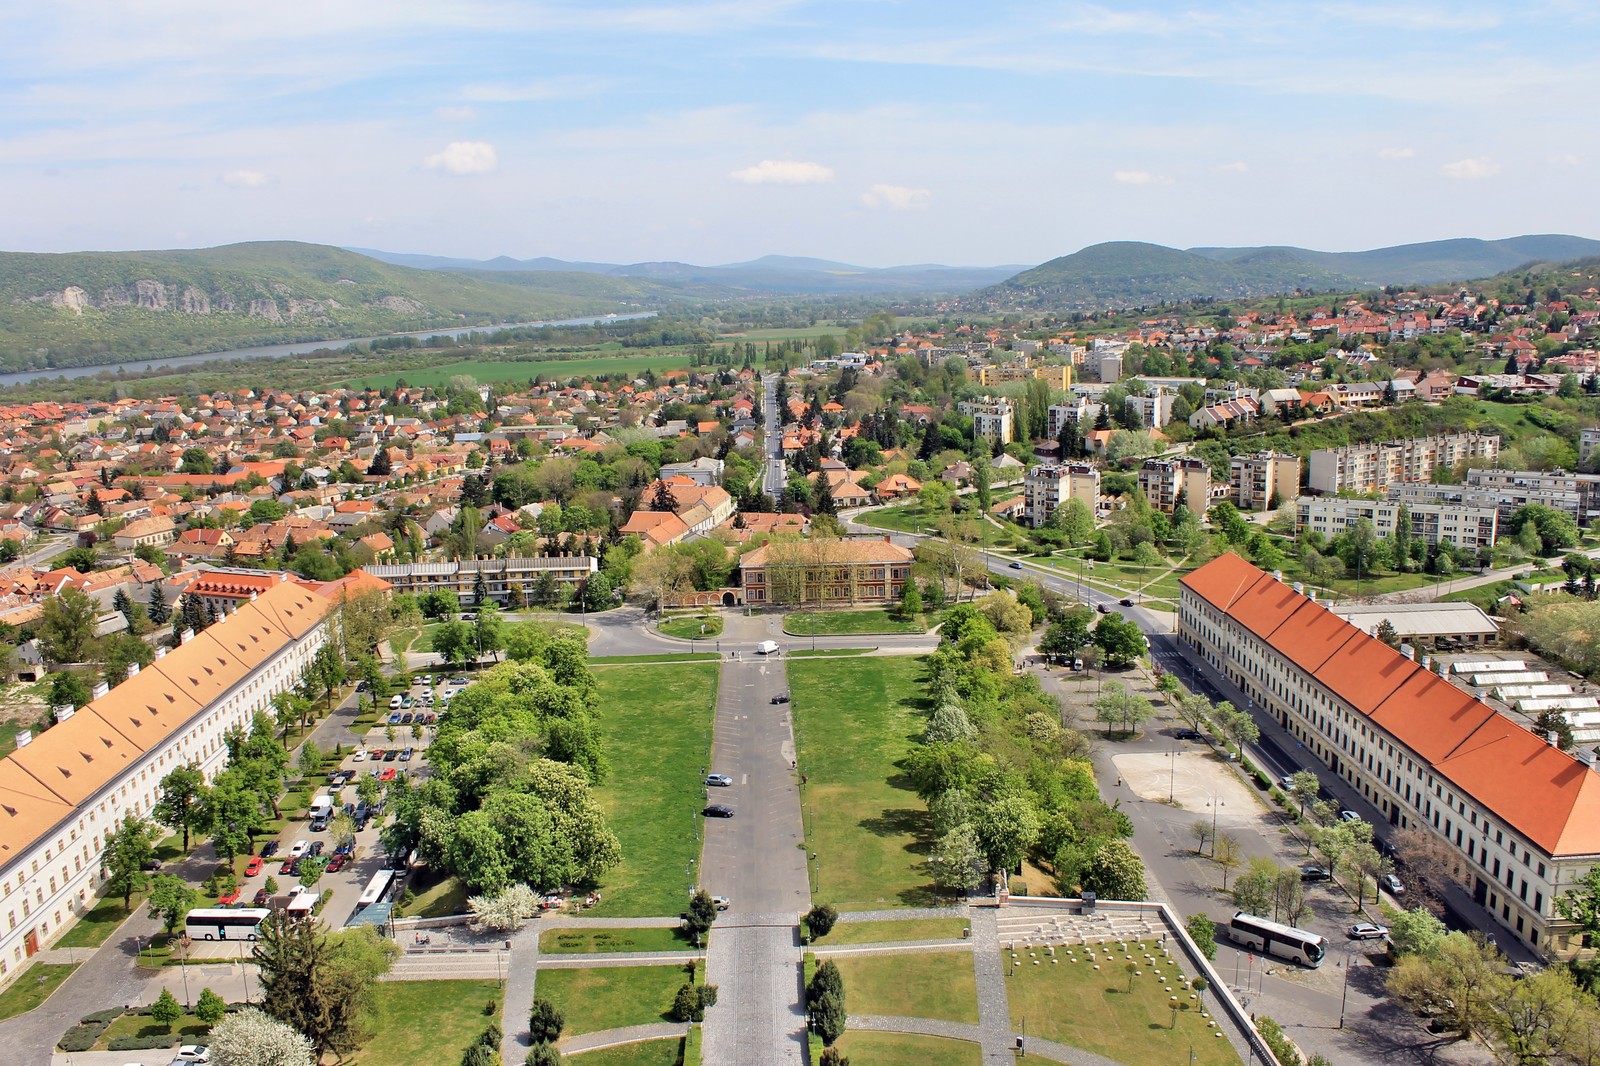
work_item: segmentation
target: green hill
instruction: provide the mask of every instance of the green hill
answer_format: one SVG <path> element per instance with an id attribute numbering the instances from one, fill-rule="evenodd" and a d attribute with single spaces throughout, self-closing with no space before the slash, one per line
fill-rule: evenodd
<path id="1" fill-rule="evenodd" d="M 629 310 L 690 294 L 688 289 L 643 279 L 557 272 L 515 275 L 411 269 L 331 247 L 293 242 L 254 242 L 206 249 L 115 253 L 0 253 L 0 371 L 106 364 L 131 359 L 209 352 L 254 345 L 344 338 L 430 328 L 481 325 Z"/>

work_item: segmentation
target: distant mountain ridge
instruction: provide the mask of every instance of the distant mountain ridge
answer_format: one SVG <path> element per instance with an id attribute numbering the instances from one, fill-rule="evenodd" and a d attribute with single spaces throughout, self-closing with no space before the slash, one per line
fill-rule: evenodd
<path id="1" fill-rule="evenodd" d="M 1093 310 L 1187 300 L 1245 298 L 1302 290 L 1355 289 L 1389 285 L 1428 285 L 1485 278 L 1532 263 L 1565 261 L 1600 254 L 1600 241 L 1568 235 L 1544 234 L 1493 240 L 1462 238 L 1350 252 L 1326 252 L 1287 246 L 1176 249 L 1142 242 L 1111 242 L 1092 246 L 1034 267 L 974 295 L 973 301 L 995 307 L 1058 307 L 1071 310 Z"/>
<path id="2" fill-rule="evenodd" d="M 543 256 L 522 260 L 502 256 L 487 260 L 473 260 L 352 247 L 351 251 L 385 262 L 419 269 L 508 273 L 555 271 L 601 274 L 612 277 L 632 277 L 721 287 L 732 293 L 745 292 L 773 295 L 920 294 L 958 294 L 1000 282 L 1024 269 L 1022 265 L 975 266 L 920 264 L 873 268 L 814 258 L 770 255 L 746 262 L 706 266 L 670 261 L 618 264 L 566 261 Z"/>

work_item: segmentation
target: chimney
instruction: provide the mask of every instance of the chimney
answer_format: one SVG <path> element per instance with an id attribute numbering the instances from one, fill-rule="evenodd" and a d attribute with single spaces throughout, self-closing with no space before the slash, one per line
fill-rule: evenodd
<path id="1" fill-rule="evenodd" d="M 57 724 L 73 716 L 76 712 L 76 708 L 70 704 L 65 704 L 57 705 L 52 708 L 53 717 Z"/>
<path id="2" fill-rule="evenodd" d="M 167 652 L 167 649 L 165 645 L 158 645 L 154 650 L 154 658 L 157 660 L 164 658 Z"/>
<path id="3" fill-rule="evenodd" d="M 1281 569 L 1272 571 L 1272 575 L 1275 580 L 1281 583 L 1283 580 L 1283 573 Z"/>
<path id="4" fill-rule="evenodd" d="M 94 699 L 98 699 L 107 695 L 109 691 L 110 687 L 106 681 L 100 681 L 95 683 L 92 690 Z"/>
<path id="5" fill-rule="evenodd" d="M 31 743 L 33 733 L 29 730 L 21 730 L 16 734 L 15 741 L 17 750 Z"/>
<path id="6" fill-rule="evenodd" d="M 1574 750 L 1573 755 L 1578 761 L 1586 766 L 1593 767 L 1595 763 L 1595 753 L 1593 749 L 1580 747 Z"/>
<path id="7" fill-rule="evenodd" d="M 1545 738 L 1548 745 L 1552 747 L 1559 747 L 1559 733 L 1553 730 L 1545 732 Z"/>
<path id="8" fill-rule="evenodd" d="M 192 629 L 186 628 L 179 632 L 179 645 L 187 644 L 195 635 Z"/>
<path id="9" fill-rule="evenodd" d="M 1429 670 L 1431 666 L 1431 657 L 1427 655 L 1423 655 L 1420 661 L 1421 667 L 1425 670 Z"/>
<path id="10" fill-rule="evenodd" d="M 1313 602 L 1317 602 L 1318 594 L 1316 589 L 1307 587 L 1306 596 Z"/>
<path id="11" fill-rule="evenodd" d="M 1415 651 L 1412 645 L 1405 643 L 1401 643 L 1399 650 L 1402 655 L 1409 659 L 1415 660 Z"/>
<path id="12" fill-rule="evenodd" d="M 1305 591 L 1304 583 L 1298 581 L 1293 583 L 1292 588 L 1295 593 L 1304 595 Z"/>
<path id="13" fill-rule="evenodd" d="M 131 678 L 139 673 L 141 668 L 137 661 L 129 663 L 126 677 Z"/>

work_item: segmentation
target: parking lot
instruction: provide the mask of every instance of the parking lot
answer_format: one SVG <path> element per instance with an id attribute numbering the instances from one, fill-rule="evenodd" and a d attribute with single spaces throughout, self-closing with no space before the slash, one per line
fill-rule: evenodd
<path id="1" fill-rule="evenodd" d="M 313 792 L 313 800 L 328 795 L 333 810 L 355 816 L 366 813 L 357 794 L 358 783 L 366 776 L 385 784 L 402 777 L 415 781 L 428 775 L 427 751 L 440 715 L 446 712 L 450 697 L 466 687 L 468 678 L 421 674 L 412 685 L 379 709 L 377 722 L 365 730 L 360 748 L 347 754 Z M 379 838 L 387 808 L 380 797 L 375 811 L 358 821 L 348 855 L 336 870 L 330 866 L 315 887 L 326 896 L 319 917 L 328 928 L 342 928 L 355 913 L 360 897 L 375 873 L 392 866 L 392 858 L 384 854 Z M 267 854 L 256 873 L 240 878 L 236 907 L 255 906 L 270 876 L 277 881 L 276 901 L 282 904 L 299 880 L 285 861 L 319 846 L 325 859 L 341 848 L 326 824 L 302 815 L 274 838 L 258 841 L 257 858 Z M 227 943 L 195 943 L 192 958 L 232 957 L 238 948 Z M 392 901 L 402 891 L 403 873 L 387 895 Z M 209 899 L 200 906 L 215 906 Z"/>

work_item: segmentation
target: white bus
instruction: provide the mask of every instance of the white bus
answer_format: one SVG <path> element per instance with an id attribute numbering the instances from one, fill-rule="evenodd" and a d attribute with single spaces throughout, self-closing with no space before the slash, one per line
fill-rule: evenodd
<path id="1" fill-rule="evenodd" d="M 1229 925 L 1229 935 L 1234 942 L 1248 949 L 1272 955 L 1311 968 L 1319 966 L 1326 954 L 1326 940 L 1322 936 L 1240 911 L 1235 913 Z"/>
<path id="2" fill-rule="evenodd" d="M 202 908 L 189 911 L 185 920 L 185 932 L 192 940 L 256 940 L 258 926 L 272 912 L 266 908 Z"/>
<path id="3" fill-rule="evenodd" d="M 363 908 L 381 901 L 385 896 L 394 878 L 394 871 L 383 869 L 374 874 L 359 899 L 358 904 L 358 909 Z"/>

